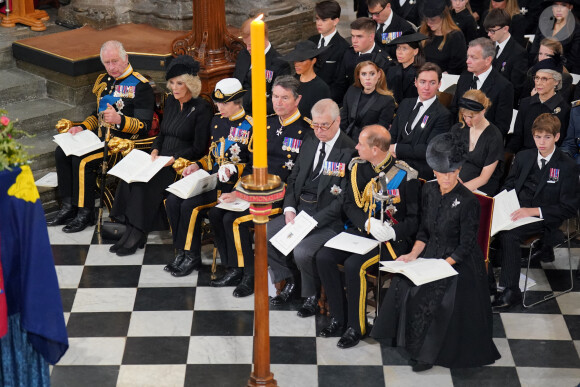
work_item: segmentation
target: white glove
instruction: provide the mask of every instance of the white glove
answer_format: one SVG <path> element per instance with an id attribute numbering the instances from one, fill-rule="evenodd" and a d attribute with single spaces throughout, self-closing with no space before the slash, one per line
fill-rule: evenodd
<path id="1" fill-rule="evenodd" d="M 394 229 L 387 223 L 382 222 L 378 219 L 374 218 L 371 218 L 365 222 L 365 229 L 370 232 L 373 237 L 377 240 L 381 242 L 385 242 L 391 240 L 396 240 L 396 235 Z"/>
<path id="2" fill-rule="evenodd" d="M 218 171 L 218 177 L 220 181 L 220 182 L 224 183 L 229 181 L 230 177 L 225 173 L 227 169 L 230 173 L 232 175 L 237 172 L 237 169 L 234 164 L 225 164 L 221 166 L 220 167 Z"/>

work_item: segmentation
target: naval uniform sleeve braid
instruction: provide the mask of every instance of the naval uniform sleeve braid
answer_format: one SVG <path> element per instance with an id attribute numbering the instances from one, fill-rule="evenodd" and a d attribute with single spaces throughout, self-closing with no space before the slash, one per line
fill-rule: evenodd
<path id="1" fill-rule="evenodd" d="M 96 114 L 97 113 L 94 113 L 86 118 L 79 126 L 80 126 L 84 129 L 89 130 L 94 130 L 98 128 L 98 120 Z"/>

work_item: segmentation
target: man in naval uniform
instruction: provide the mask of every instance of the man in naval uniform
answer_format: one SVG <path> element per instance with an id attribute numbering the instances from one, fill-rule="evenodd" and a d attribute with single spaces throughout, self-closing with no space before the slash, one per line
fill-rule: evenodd
<path id="1" fill-rule="evenodd" d="M 268 117 L 267 122 L 267 134 L 268 150 L 267 161 L 269 173 L 280 177 L 284 184 L 293 168 L 300 151 L 303 137 L 312 130 L 310 126 L 311 122 L 307 117 L 302 116 L 298 108 L 301 97 L 298 93 L 299 81 L 291 76 L 285 75 L 277 78 L 272 89 L 272 97 L 273 107 L 276 114 Z M 244 297 L 253 294 L 254 288 L 254 253 L 252 247 L 253 240 L 249 228 L 254 217 L 247 210 L 242 212 L 229 211 L 214 207 L 209 212 L 210 223 L 214 231 L 215 238 L 222 264 L 226 269 L 225 275 L 209 284 L 214 287 L 237 286 L 233 293 L 234 297 Z M 253 158 L 253 153 L 250 157 L 250 162 L 243 171 L 242 175 L 252 174 L 253 170 L 252 166 Z M 221 194 L 220 200 L 230 202 L 235 199 L 235 193 Z M 281 213 L 281 203 L 274 203 L 273 214 Z M 223 165 L 220 170 L 232 169 L 229 165 Z"/>
<path id="2" fill-rule="evenodd" d="M 187 176 L 203 168 L 212 174 L 219 173 L 219 167 L 228 163 L 232 169 L 222 170 L 222 176 L 218 176 L 218 182 L 215 189 L 192 197 L 187 199 L 183 199 L 170 193 L 165 202 L 166 210 L 171 227 L 173 238 L 173 244 L 177 251 L 174 261 L 166 266 L 164 270 L 169 271 L 173 276 L 178 277 L 189 275 L 192 271 L 201 267 L 201 219 L 200 212 L 207 210 L 217 204 L 217 197 L 223 193 L 230 193 L 249 159 L 250 152 L 248 148 L 251 142 L 253 120 L 243 109 L 243 97 L 246 92 L 237 78 L 226 78 L 217 83 L 212 97 L 219 111 L 212 120 L 211 127 L 211 141 L 208 154 L 201 159 L 184 168 L 182 175 Z M 177 160 L 177 170 L 190 163 L 183 159 Z"/>
<path id="3" fill-rule="evenodd" d="M 70 134 L 75 134 L 87 129 L 95 132 L 101 139 L 105 138 L 108 126 L 110 130 L 110 136 L 134 140 L 145 136 L 150 128 L 154 111 L 154 92 L 147 79 L 133 70 L 129 62 L 127 53 L 119 41 L 106 41 L 101 48 L 100 56 L 107 73 L 99 75 L 93 87 L 93 92 L 97 98 L 97 110 L 81 123 L 68 129 Z M 55 154 L 59 194 L 63 206 L 54 219 L 48 222 L 49 226 L 66 224 L 62 231 L 69 233 L 81 231 L 94 222 L 94 209 L 96 182 L 96 171 L 104 156 L 103 149 L 80 156 L 66 156 L 60 147 L 56 147 Z"/>
<path id="4" fill-rule="evenodd" d="M 409 252 L 420 223 L 420 184 L 417 178 L 417 172 L 401 161 L 395 161 L 389 151 L 391 137 L 386 128 L 378 125 L 372 125 L 363 128 L 356 148 L 360 156 L 352 160 L 349 166 L 350 174 L 343 206 L 343 210 L 349 221 L 348 233 L 378 240 L 382 245 L 365 254 L 358 254 L 326 247 L 322 248 L 316 255 L 316 264 L 320 278 L 328 299 L 331 316 L 331 323 L 320 331 L 320 336 L 325 337 L 342 336 L 337 344 L 341 349 L 355 346 L 367 333 L 366 320 L 366 272 L 371 268 L 375 270 L 380 259 L 391 260 L 402 254 Z M 392 196 L 392 203 L 382 203 L 374 198 L 373 191 Z M 344 265 L 345 284 L 342 283 L 341 276 L 337 263 Z M 386 187 L 376 187 L 378 179 L 388 182 Z M 381 222 L 381 212 L 385 220 Z"/>

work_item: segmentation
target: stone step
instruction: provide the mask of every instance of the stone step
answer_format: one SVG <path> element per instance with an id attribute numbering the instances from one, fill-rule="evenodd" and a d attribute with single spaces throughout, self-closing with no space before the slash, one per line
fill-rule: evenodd
<path id="1" fill-rule="evenodd" d="M 0 69 L 6 69 L 15 67 L 16 63 L 13 57 L 12 52 L 11 45 L 7 44 L 4 42 L 5 43 L 0 43 Z"/>
<path id="2" fill-rule="evenodd" d="M 59 209 L 58 196 L 58 189 L 55 187 L 38 187 L 40 197 L 45 213 L 50 213 L 55 211 Z M 51 172 L 55 172 L 55 167 L 40 169 L 33 169 L 33 173 L 35 181 L 43 177 L 47 174 Z"/>
<path id="3" fill-rule="evenodd" d="M 23 137 L 18 140 L 21 144 L 27 147 L 26 151 L 28 152 L 32 163 L 31 168 L 37 179 L 44 175 L 37 176 L 37 174 L 45 170 L 55 170 L 55 166 L 54 151 L 57 145 L 53 140 L 53 136 L 57 133 L 55 129 L 54 130 L 41 133 L 29 138 L 27 137 Z"/>
<path id="4" fill-rule="evenodd" d="M 85 117 L 91 113 L 87 113 L 83 106 L 77 107 L 49 98 L 41 98 L 31 101 L 22 101 L 5 105 L 4 109 L 8 111 L 8 116 L 13 120 L 18 120 L 14 125 L 19 129 L 23 130 L 32 135 L 37 133 L 48 132 L 56 133 L 54 127 L 57 121 L 62 118 L 79 119 L 74 116 L 81 117 Z M 94 103 L 88 107 L 88 111 L 94 107 Z"/>
<path id="5" fill-rule="evenodd" d="M 0 106 L 5 106 L 14 103 L 24 101 L 28 101 L 45 98 L 47 93 L 46 88 L 46 80 L 42 78 L 22 70 L 15 68 L 8 68 L 10 69 L 0 70 Z"/>

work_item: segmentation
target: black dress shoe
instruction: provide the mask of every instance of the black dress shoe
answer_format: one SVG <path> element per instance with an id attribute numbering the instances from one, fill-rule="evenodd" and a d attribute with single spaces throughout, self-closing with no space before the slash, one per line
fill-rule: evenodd
<path id="1" fill-rule="evenodd" d="M 546 263 L 553 262 L 554 262 L 555 258 L 554 251 L 552 247 L 551 246 L 544 246 L 532 253 L 531 259 L 532 261 L 537 260 L 539 260 Z"/>
<path id="2" fill-rule="evenodd" d="M 202 266 L 201 257 L 188 250 L 185 250 L 183 258 L 179 265 L 170 273 L 175 277 L 181 277 L 186 276 L 190 274 L 195 270 L 199 270 Z"/>
<path id="3" fill-rule="evenodd" d="M 228 268 L 225 274 L 221 278 L 214 280 L 210 281 L 210 286 L 214 287 L 218 287 L 233 286 L 238 285 L 243 275 L 243 268 L 233 267 L 235 268 Z"/>
<path id="4" fill-rule="evenodd" d="M 314 295 L 307 298 L 301 308 L 298 310 L 297 315 L 304 318 L 316 315 L 319 309 L 318 305 L 318 301 L 316 295 Z"/>
<path id="5" fill-rule="evenodd" d="M 77 212 L 77 208 L 71 204 L 70 198 L 68 199 L 63 199 L 62 206 L 61 208 L 55 217 L 49 221 L 47 221 L 47 225 L 50 226 L 64 225 L 71 221 L 72 219 L 76 217 Z"/>
<path id="6" fill-rule="evenodd" d="M 243 278 L 236 288 L 235 288 L 233 292 L 233 296 L 238 298 L 250 296 L 254 293 L 254 275 L 244 274 Z"/>
<path id="7" fill-rule="evenodd" d="M 119 240 L 109 248 L 109 252 L 115 253 L 125 244 L 131 232 L 132 227 L 128 224 L 129 225 L 126 225 L 125 231 Z"/>
<path id="8" fill-rule="evenodd" d="M 76 217 L 68 223 L 62 230 L 63 232 L 68 233 L 75 233 L 84 230 L 87 226 L 96 224 L 95 223 L 94 208 L 81 207 L 78 210 Z"/>
<path id="9" fill-rule="evenodd" d="M 176 269 L 181 263 L 184 258 L 185 254 L 183 249 L 178 249 L 174 261 L 165 266 L 164 269 L 166 271 L 172 272 L 176 270 Z"/>
<path id="10" fill-rule="evenodd" d="M 329 325 L 321 330 L 320 333 L 320 337 L 326 337 L 324 338 L 341 336 L 344 332 L 344 328 L 342 324 L 336 319 L 331 317 L 331 321 Z"/>
<path id="11" fill-rule="evenodd" d="M 125 243 L 116 252 L 116 256 L 126 256 L 134 254 L 138 248 L 144 248 L 146 243 L 147 238 L 147 234 L 135 227 L 132 227 L 129 235 Z"/>
<path id="12" fill-rule="evenodd" d="M 495 313 L 505 312 L 517 305 L 521 304 L 522 298 L 520 289 L 514 290 L 506 288 L 503 293 L 495 298 L 494 302 L 492 302 L 492 311 Z"/>
<path id="13" fill-rule="evenodd" d="M 296 289 L 296 285 L 293 277 L 289 277 L 291 278 L 286 279 L 286 282 L 281 292 L 276 296 L 269 301 L 273 305 L 281 305 L 287 303 L 288 301 L 294 294 Z"/>
<path id="14" fill-rule="evenodd" d="M 412 371 L 415 372 L 420 372 L 428 370 L 432 368 L 433 366 L 432 364 L 426 363 L 419 361 L 415 361 L 415 364 L 412 365 Z"/>
<path id="15" fill-rule="evenodd" d="M 363 337 L 361 334 L 356 331 L 352 327 L 348 327 L 339 340 L 337 344 L 338 348 L 350 348 L 356 346 L 360 341 Z"/>

